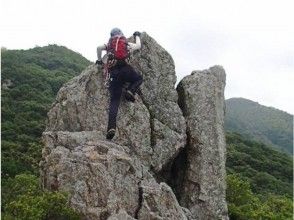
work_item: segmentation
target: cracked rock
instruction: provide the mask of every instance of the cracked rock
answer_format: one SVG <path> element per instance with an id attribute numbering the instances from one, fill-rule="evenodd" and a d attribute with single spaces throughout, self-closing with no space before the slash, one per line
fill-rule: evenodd
<path id="1" fill-rule="evenodd" d="M 183 178 L 183 182 L 177 185 L 177 191 L 181 193 L 179 203 L 190 210 L 193 216 L 197 216 L 200 219 L 228 219 L 227 212 L 227 205 L 225 199 L 225 179 L 226 175 L 225 166 L 225 160 L 226 148 L 224 130 L 224 111 L 225 105 L 224 101 L 225 75 L 224 69 L 220 66 L 214 66 L 207 70 L 201 71 L 194 71 L 191 75 L 184 78 L 179 84 L 177 88 L 179 95 L 179 102 L 186 120 L 187 126 L 187 134 L 188 138 L 186 152 L 186 168 Z"/>
<path id="2" fill-rule="evenodd" d="M 80 212 L 84 219 L 106 220 L 159 219 L 166 220 L 217 219 L 226 217 L 224 171 L 225 154 L 223 128 L 223 98 L 224 74 L 222 68 L 216 67 L 202 73 L 196 72 L 182 81 L 178 88 L 180 95 L 180 107 L 178 103 L 178 94 L 175 88 L 176 79 L 174 62 L 171 56 L 153 39 L 142 32 L 142 49 L 133 55 L 131 62 L 135 69 L 142 74 L 144 81 L 141 86 L 142 96 L 137 96 L 135 104 L 128 102 L 122 97 L 117 119 L 117 132 L 112 142 L 105 139 L 108 117 L 109 94 L 104 84 L 102 70 L 95 65 L 91 65 L 61 88 L 48 114 L 47 126 L 43 136 L 44 147 L 40 164 L 41 176 L 43 187 L 53 191 L 63 191 L 68 192 L 70 205 L 75 209 Z"/>
<path id="3" fill-rule="evenodd" d="M 162 200 L 167 202 L 152 204 L 157 210 L 166 210 L 155 215 L 162 218 L 167 215 L 176 219 L 180 216 L 185 216 L 171 189 L 165 194 L 166 188 L 156 182 L 152 175 L 176 157 L 180 149 L 184 147 L 186 142 L 186 125 L 182 112 L 177 103 L 178 96 L 174 87 L 176 80 L 174 63 L 170 55 L 149 36 L 143 32 L 142 37 L 142 50 L 135 54 L 132 60 L 132 65 L 143 75 L 144 81 L 141 87 L 143 95 L 137 98 L 135 103 L 128 102 L 122 97 L 117 119 L 117 133 L 111 142 L 105 140 L 108 117 L 109 92 L 105 87 L 102 70 L 95 65 L 89 66 L 79 75 L 67 83 L 60 89 L 49 113 L 46 130 L 43 134 L 43 138 L 45 146 L 43 150 L 43 158 L 41 162 L 41 175 L 44 187 L 53 190 L 59 190 L 68 192 L 70 196 L 70 205 L 89 219 L 106 219 L 111 216 L 115 219 L 125 215 L 118 210 L 123 210 L 132 217 L 142 216 L 152 211 L 147 208 L 145 198 L 146 194 L 145 185 L 148 185 L 148 189 L 156 191 L 160 196 L 156 195 L 157 200 Z M 144 193 L 140 193 L 138 186 L 144 180 Z M 150 198 L 156 196 L 149 193 Z"/>
<path id="4" fill-rule="evenodd" d="M 120 104 L 117 120 L 117 132 L 113 140 L 116 144 L 129 146 L 132 150 L 131 153 L 140 157 L 146 166 L 151 166 L 155 171 L 159 171 L 170 159 L 175 157 L 180 149 L 185 146 L 186 136 L 186 127 L 182 112 L 177 103 L 178 96 L 175 87 L 176 77 L 174 64 L 170 55 L 149 36 L 145 32 L 142 35 L 142 49 L 133 56 L 132 63 L 135 69 L 143 75 L 144 81 L 141 88 L 143 94 L 142 97 L 137 97 L 136 103 L 127 102 L 122 94 L 121 106 Z M 95 65 L 92 65 L 87 68 L 78 76 L 67 83 L 61 88 L 53 105 L 48 114 L 48 120 L 46 131 L 69 131 L 73 132 L 82 131 L 97 131 L 102 138 L 105 135 L 107 126 L 109 94 L 104 82 L 102 70 Z"/>
<path id="5" fill-rule="evenodd" d="M 46 146 L 43 151 L 44 160 L 40 163 L 42 180 L 45 188 L 53 190 L 59 190 L 69 193 L 70 197 L 70 205 L 81 213 L 89 220 L 106 219 L 113 219 L 126 220 L 135 218 L 142 219 L 149 219 L 145 216 L 155 216 L 155 219 L 186 219 L 185 215 L 178 203 L 170 187 L 163 183 L 158 184 L 148 170 L 148 168 L 142 164 L 140 159 L 135 156 L 131 156 L 129 147 L 119 145 L 105 141 L 100 140 L 96 137 L 97 132 L 69 132 L 61 131 L 57 132 L 45 132 L 43 136 Z M 68 139 L 68 143 L 63 141 Z"/>

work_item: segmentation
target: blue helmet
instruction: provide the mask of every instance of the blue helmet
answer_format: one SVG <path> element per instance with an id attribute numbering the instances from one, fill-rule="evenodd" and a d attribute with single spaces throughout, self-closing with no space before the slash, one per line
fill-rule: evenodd
<path id="1" fill-rule="evenodd" d="M 110 33 L 111 37 L 118 35 L 123 35 L 122 31 L 118 28 L 113 28 Z"/>

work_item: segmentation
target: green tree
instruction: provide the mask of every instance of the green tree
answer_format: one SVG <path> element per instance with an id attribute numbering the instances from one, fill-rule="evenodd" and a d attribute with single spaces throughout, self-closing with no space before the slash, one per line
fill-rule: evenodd
<path id="1" fill-rule="evenodd" d="M 257 208 L 260 204 L 260 203 L 259 199 L 255 197 L 250 188 L 250 186 L 249 182 L 241 180 L 237 175 L 228 175 L 227 178 L 227 193 L 226 198 L 228 203 L 229 215 L 230 219 L 234 220 L 235 219 L 246 220 L 252 218 L 255 214 L 256 206 Z"/>
<path id="2" fill-rule="evenodd" d="M 264 219 L 272 220 L 289 219 L 293 219 L 293 214 L 292 212 L 293 208 L 293 204 L 291 199 L 282 196 L 270 195 L 267 197 L 260 198 L 259 196 L 253 193 L 250 187 L 250 183 L 239 176 L 235 174 L 227 175 L 227 192 L 226 197 L 228 205 L 229 215 L 231 220 Z"/>
<path id="3" fill-rule="evenodd" d="M 66 194 L 58 192 L 51 192 L 41 189 L 39 184 L 39 180 L 37 176 L 26 174 L 22 174 L 16 176 L 12 178 L 7 179 L 3 185 L 4 193 L 2 196 L 4 207 L 2 208 L 4 212 L 2 215 L 3 219 L 35 220 L 64 219 L 79 219 L 79 215 L 75 211 L 69 207 L 67 196 Z"/>

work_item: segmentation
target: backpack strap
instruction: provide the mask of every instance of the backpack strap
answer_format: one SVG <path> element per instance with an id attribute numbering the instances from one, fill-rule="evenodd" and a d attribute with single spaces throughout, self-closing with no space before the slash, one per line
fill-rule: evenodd
<path id="1" fill-rule="evenodd" d="M 116 41 L 115 51 L 117 51 L 118 47 L 118 43 L 121 37 L 122 36 L 119 36 Z"/>

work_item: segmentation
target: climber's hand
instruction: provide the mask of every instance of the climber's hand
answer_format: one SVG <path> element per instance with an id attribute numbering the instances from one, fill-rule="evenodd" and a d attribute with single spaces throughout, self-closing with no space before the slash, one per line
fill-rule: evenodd
<path id="1" fill-rule="evenodd" d="M 133 33 L 134 38 L 137 36 L 139 36 L 140 38 L 141 34 L 141 33 L 137 31 Z"/>
<path id="2" fill-rule="evenodd" d="M 102 65 L 103 64 L 102 60 L 97 60 L 95 64 L 98 65 Z"/>

